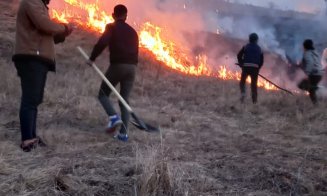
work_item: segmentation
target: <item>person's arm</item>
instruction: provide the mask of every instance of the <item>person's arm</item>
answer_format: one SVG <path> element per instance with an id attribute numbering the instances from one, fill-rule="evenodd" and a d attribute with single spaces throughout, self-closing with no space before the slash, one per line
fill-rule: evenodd
<path id="1" fill-rule="evenodd" d="M 41 0 L 37 1 L 38 0 L 27 0 L 29 1 L 24 1 L 26 8 L 26 12 L 27 16 L 38 30 L 44 33 L 53 35 L 66 33 L 64 34 L 69 34 L 69 27 L 62 24 L 59 24 L 51 20 L 47 11 L 45 8 L 45 6 Z"/>
<path id="2" fill-rule="evenodd" d="M 293 65 L 296 66 L 298 68 L 302 69 L 304 72 L 304 67 L 306 63 L 305 64 L 305 60 L 304 56 L 303 56 L 301 61 L 298 63 Z"/>
<path id="3" fill-rule="evenodd" d="M 305 52 L 304 55 L 302 63 L 302 69 L 303 69 L 305 73 L 309 75 L 312 71 L 313 65 L 314 67 L 313 63 L 314 65 L 314 60 L 311 53 L 309 52 Z"/>
<path id="4" fill-rule="evenodd" d="M 262 52 L 261 55 L 260 60 L 259 69 L 261 69 L 264 64 L 264 55 Z"/>
<path id="5" fill-rule="evenodd" d="M 237 56 L 238 62 L 238 64 L 242 67 L 244 62 L 243 61 L 245 48 L 243 46 L 242 48 L 239 52 Z"/>
<path id="6" fill-rule="evenodd" d="M 66 38 L 67 37 L 73 32 L 74 26 L 70 23 L 68 24 L 62 24 L 64 25 L 66 30 L 65 31 L 64 33 L 54 35 L 54 43 L 57 44 L 65 42 Z"/>
<path id="7" fill-rule="evenodd" d="M 95 61 L 96 59 L 110 43 L 110 41 L 112 34 L 112 27 L 110 23 L 108 26 L 107 24 L 105 31 L 99 39 L 97 43 L 96 44 L 93 49 L 90 57 L 90 61 Z"/>

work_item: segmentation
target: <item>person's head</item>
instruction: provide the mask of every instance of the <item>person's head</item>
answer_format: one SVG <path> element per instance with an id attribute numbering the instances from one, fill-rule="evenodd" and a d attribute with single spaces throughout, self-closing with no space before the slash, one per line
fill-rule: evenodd
<path id="1" fill-rule="evenodd" d="M 51 0 L 42 0 L 47 6 L 49 4 Z"/>
<path id="2" fill-rule="evenodd" d="M 249 35 L 249 42 L 252 43 L 257 43 L 259 39 L 258 35 L 255 33 L 253 33 Z"/>
<path id="3" fill-rule="evenodd" d="M 114 8 L 114 11 L 112 15 L 112 16 L 114 19 L 115 20 L 126 20 L 127 18 L 127 11 L 128 13 L 127 7 L 121 4 L 118 5 L 117 4 Z"/>
<path id="4" fill-rule="evenodd" d="M 310 39 L 308 39 L 303 42 L 303 46 L 304 50 L 315 50 L 313 41 Z"/>

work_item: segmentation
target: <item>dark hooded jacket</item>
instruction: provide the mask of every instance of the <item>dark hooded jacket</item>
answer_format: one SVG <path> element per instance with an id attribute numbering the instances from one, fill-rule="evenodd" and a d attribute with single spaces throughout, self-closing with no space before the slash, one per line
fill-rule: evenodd
<path id="1" fill-rule="evenodd" d="M 255 67 L 260 68 L 263 66 L 264 62 L 264 56 L 262 51 L 259 45 L 255 43 L 249 43 L 241 49 L 237 56 L 239 64 L 244 67 Z"/>
<path id="2" fill-rule="evenodd" d="M 139 40 L 137 32 L 129 25 L 123 20 L 118 20 L 113 23 L 107 25 L 105 31 L 100 38 L 94 48 L 91 55 L 90 60 L 94 61 L 102 52 L 107 46 L 109 48 L 110 56 L 110 64 L 137 64 L 138 62 L 139 44 Z"/>

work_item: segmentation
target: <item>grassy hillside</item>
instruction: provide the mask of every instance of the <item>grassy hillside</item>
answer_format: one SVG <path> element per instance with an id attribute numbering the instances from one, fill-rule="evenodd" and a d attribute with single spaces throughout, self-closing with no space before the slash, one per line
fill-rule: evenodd
<path id="1" fill-rule="evenodd" d="M 96 98 L 101 80 L 91 68 L 87 67 L 75 47 L 80 44 L 89 51 L 96 40 L 96 36 L 78 29 L 64 44 L 57 47 L 57 74 L 49 73 L 44 102 L 40 108 L 38 126 L 39 133 L 50 146 L 45 149 L 38 149 L 31 153 L 24 153 L 19 149 L 20 137 L 18 114 L 20 98 L 20 84 L 14 67 L 10 60 L 15 29 L 15 14 L 11 10 L 12 6 L 5 1 L 0 3 L 1 10 L 0 19 L 0 144 L 0 195 L 138 195 L 144 196 L 171 195 L 199 196 L 226 195 L 327 195 L 327 123 L 326 103 L 322 103 L 319 107 L 313 107 L 307 96 L 299 95 L 293 97 L 281 92 L 268 92 L 260 89 L 259 103 L 255 108 L 248 99 L 246 105 L 239 104 L 238 83 L 208 78 L 199 78 L 180 75 L 163 68 L 149 53 L 142 51 L 136 83 L 131 100 L 131 104 L 139 115 L 151 122 L 160 126 L 162 130 L 160 134 L 149 134 L 130 127 L 130 139 L 129 143 L 120 143 L 104 133 L 103 129 L 107 122 L 107 118 Z M 102 55 L 97 62 L 103 71 L 107 68 L 107 55 Z"/>

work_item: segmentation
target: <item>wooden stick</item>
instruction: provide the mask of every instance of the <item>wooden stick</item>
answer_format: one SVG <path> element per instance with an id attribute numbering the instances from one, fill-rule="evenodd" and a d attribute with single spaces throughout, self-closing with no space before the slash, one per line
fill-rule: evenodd
<path id="1" fill-rule="evenodd" d="M 103 80 L 109 87 L 112 91 L 118 98 L 119 100 L 130 113 L 133 113 L 133 111 L 131 107 L 129 105 L 122 97 L 118 91 L 116 89 L 105 76 L 101 71 L 96 65 L 97 64 L 93 63 L 92 66 Z M 88 56 L 85 52 L 79 45 L 77 48 L 87 61 L 89 58 Z"/>
<path id="2" fill-rule="evenodd" d="M 260 77 L 268 82 L 274 86 L 278 89 L 288 93 L 292 95 L 294 95 L 292 92 L 286 89 L 279 86 L 264 76 L 259 73 L 258 76 L 259 74 L 259 78 Z M 234 63 L 237 65 L 241 67 L 239 63 Z"/>
<path id="3" fill-rule="evenodd" d="M 288 93 L 292 95 L 294 95 L 292 92 L 279 86 L 264 76 L 260 74 L 259 75 L 260 77 L 268 82 L 273 85 L 277 88 Z"/>

